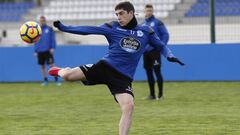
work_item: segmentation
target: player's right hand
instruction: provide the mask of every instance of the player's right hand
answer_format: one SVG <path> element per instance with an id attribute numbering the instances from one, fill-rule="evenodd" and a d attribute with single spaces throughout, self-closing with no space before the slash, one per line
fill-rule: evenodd
<path id="1" fill-rule="evenodd" d="M 53 24 L 54 27 L 59 28 L 61 22 L 58 20 L 56 21 L 54 21 Z"/>

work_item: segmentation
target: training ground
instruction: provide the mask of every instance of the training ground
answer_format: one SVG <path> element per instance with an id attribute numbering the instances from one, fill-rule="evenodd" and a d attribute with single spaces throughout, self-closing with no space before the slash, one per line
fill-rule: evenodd
<path id="1" fill-rule="evenodd" d="M 0 135 L 114 135 L 118 134 L 118 124 L 120 116 L 119 106 L 114 100 L 106 86 L 102 85 L 94 86 L 84 86 L 80 82 L 76 83 L 65 83 L 61 86 L 56 86 L 53 83 L 46 87 L 41 87 L 39 83 L 0 83 Z M 133 84 L 135 96 L 135 109 L 132 127 L 130 131 L 130 135 L 240 135 L 240 99 L 239 82 L 166 82 L 164 86 L 165 92 L 165 99 L 160 101 L 142 100 L 148 93 L 148 87 L 146 82 L 138 82 Z"/>

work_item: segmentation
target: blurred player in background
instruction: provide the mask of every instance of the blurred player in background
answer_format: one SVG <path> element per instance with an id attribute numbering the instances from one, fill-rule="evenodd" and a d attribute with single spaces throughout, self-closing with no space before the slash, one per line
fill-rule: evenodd
<path id="1" fill-rule="evenodd" d="M 73 68 L 62 68 L 54 67 L 49 70 L 49 74 L 55 76 L 59 76 L 63 78 L 68 81 L 76 81 L 80 80 L 87 85 L 106 84 L 117 102 L 119 103 L 122 113 L 119 125 L 119 135 L 127 135 L 132 121 L 132 115 L 134 107 L 134 97 L 131 84 L 133 79 L 138 62 L 141 56 L 145 50 L 146 45 L 151 41 L 151 45 L 162 51 L 164 55 L 169 61 L 181 63 L 178 59 L 174 57 L 172 53 L 158 37 L 150 27 L 138 25 L 137 21 L 134 14 L 135 11 L 133 5 L 129 2 L 121 2 L 115 6 L 115 13 L 118 19 L 118 22 L 114 21 L 103 25 L 99 27 L 95 26 L 67 26 L 63 25 L 60 21 L 55 21 L 53 25 L 61 31 L 76 34 L 84 35 L 93 34 L 104 35 L 107 39 L 109 44 L 109 48 L 108 52 L 100 61 L 95 64 L 91 64 L 83 65 Z"/>
<path id="2" fill-rule="evenodd" d="M 48 85 L 48 80 L 46 70 L 46 64 L 47 64 L 51 67 L 55 66 L 54 65 L 54 50 L 56 46 L 55 35 L 54 31 L 53 30 L 50 26 L 47 25 L 46 18 L 43 16 L 41 16 L 40 19 L 40 23 L 42 31 L 42 34 L 40 40 L 35 43 L 34 49 L 35 53 L 34 54 L 38 59 L 38 64 L 39 64 L 41 68 L 42 78 L 43 76 L 43 81 L 42 86 L 44 86 Z M 58 77 L 54 77 L 55 79 L 56 85 L 60 85 L 62 84 L 58 81 Z"/>
<path id="3" fill-rule="evenodd" d="M 144 60 L 144 67 L 146 71 L 148 81 L 150 92 L 149 96 L 145 98 L 148 99 L 162 99 L 163 97 L 163 78 L 161 72 L 161 54 L 159 50 L 157 50 L 151 46 L 149 44 L 146 48 L 146 50 L 144 53 L 143 62 Z M 162 41 L 167 45 L 169 38 L 169 34 L 164 24 L 159 19 L 155 18 L 154 14 L 153 13 L 153 5 L 149 4 L 148 3 L 145 7 L 145 19 L 143 25 L 145 25 L 150 26 L 161 40 Z M 155 96 L 155 82 L 153 72 L 155 73 L 159 90 L 158 97 Z"/>

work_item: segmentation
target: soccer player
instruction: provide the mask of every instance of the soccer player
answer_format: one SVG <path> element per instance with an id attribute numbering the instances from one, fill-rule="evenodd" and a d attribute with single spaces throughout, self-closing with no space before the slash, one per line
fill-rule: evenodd
<path id="1" fill-rule="evenodd" d="M 163 78 L 161 72 L 161 56 L 160 51 L 156 49 L 150 45 L 148 45 L 144 54 L 143 58 L 145 71 L 146 71 L 150 93 L 148 97 L 145 99 L 160 99 L 163 98 Z M 151 4 L 147 4 L 145 7 L 145 19 L 143 25 L 146 25 L 151 27 L 160 39 L 166 45 L 167 45 L 169 38 L 169 34 L 163 22 L 162 22 L 153 15 L 153 7 Z M 154 79 L 153 70 L 155 74 L 157 79 L 158 88 L 159 90 L 158 97 L 156 98 L 155 93 L 155 81 Z"/>
<path id="2" fill-rule="evenodd" d="M 67 26 L 63 25 L 60 21 L 55 21 L 53 25 L 61 31 L 76 34 L 86 35 L 91 34 L 95 34 L 104 35 L 108 41 L 109 45 L 109 51 L 100 61 L 95 64 L 91 65 L 83 65 L 78 67 L 72 68 L 67 67 L 63 68 L 54 67 L 49 70 L 49 74 L 55 76 L 59 76 L 68 81 L 74 81 L 81 80 L 84 84 L 89 85 L 102 84 L 106 84 L 117 102 L 119 103 L 122 113 L 119 125 L 119 135 L 128 135 L 129 130 L 132 120 L 132 115 L 134 108 L 134 97 L 131 84 L 133 77 L 135 73 L 136 67 L 141 56 L 145 50 L 146 45 L 150 42 L 155 47 L 162 51 L 165 57 L 167 57 L 170 61 L 175 62 L 181 62 L 176 58 L 175 58 L 171 52 L 166 46 L 158 37 L 150 27 L 138 25 L 137 21 L 134 14 L 134 7 L 131 3 L 126 1 L 118 3 L 115 7 L 115 13 L 117 17 L 118 21 L 114 21 L 110 23 L 106 23 L 101 26 Z"/>
<path id="3" fill-rule="evenodd" d="M 44 86 L 48 85 L 48 81 L 46 69 L 46 64 L 47 64 L 51 67 L 55 66 L 54 65 L 54 59 L 53 54 L 54 56 L 54 50 L 56 46 L 55 35 L 54 31 L 53 30 L 50 26 L 47 25 L 46 18 L 43 16 L 41 16 L 40 19 L 40 23 L 42 31 L 42 33 L 41 37 L 39 41 L 35 43 L 34 48 L 35 53 L 34 54 L 38 59 L 38 63 L 40 66 L 41 71 L 43 79 L 43 83 L 40 85 Z M 60 85 L 62 84 L 58 81 L 58 77 L 54 77 L 55 79 L 56 85 Z"/>

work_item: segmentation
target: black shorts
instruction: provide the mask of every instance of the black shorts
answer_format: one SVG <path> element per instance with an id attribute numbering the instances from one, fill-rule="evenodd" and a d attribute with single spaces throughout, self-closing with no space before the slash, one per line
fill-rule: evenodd
<path id="1" fill-rule="evenodd" d="M 46 62 L 49 66 L 49 64 L 53 64 L 54 63 L 54 59 L 52 53 L 51 55 L 50 51 L 45 51 L 47 52 L 38 52 L 38 64 L 40 65 L 44 65 Z"/>
<path id="2" fill-rule="evenodd" d="M 145 69 L 152 68 L 155 66 L 160 66 L 161 68 L 161 56 L 160 51 L 158 51 L 152 50 L 152 51 L 144 53 L 143 59 L 144 61 L 144 67 Z"/>
<path id="3" fill-rule="evenodd" d="M 107 85 L 112 94 L 113 95 L 121 93 L 127 93 L 133 96 L 134 98 L 134 95 L 132 91 L 132 85 L 131 87 L 132 79 L 125 75 L 124 75 L 109 65 L 109 64 L 102 60 L 99 61 L 99 62 L 95 64 L 91 64 L 80 66 L 80 68 L 83 72 L 87 80 L 82 82 L 86 85 L 105 84 Z"/>

